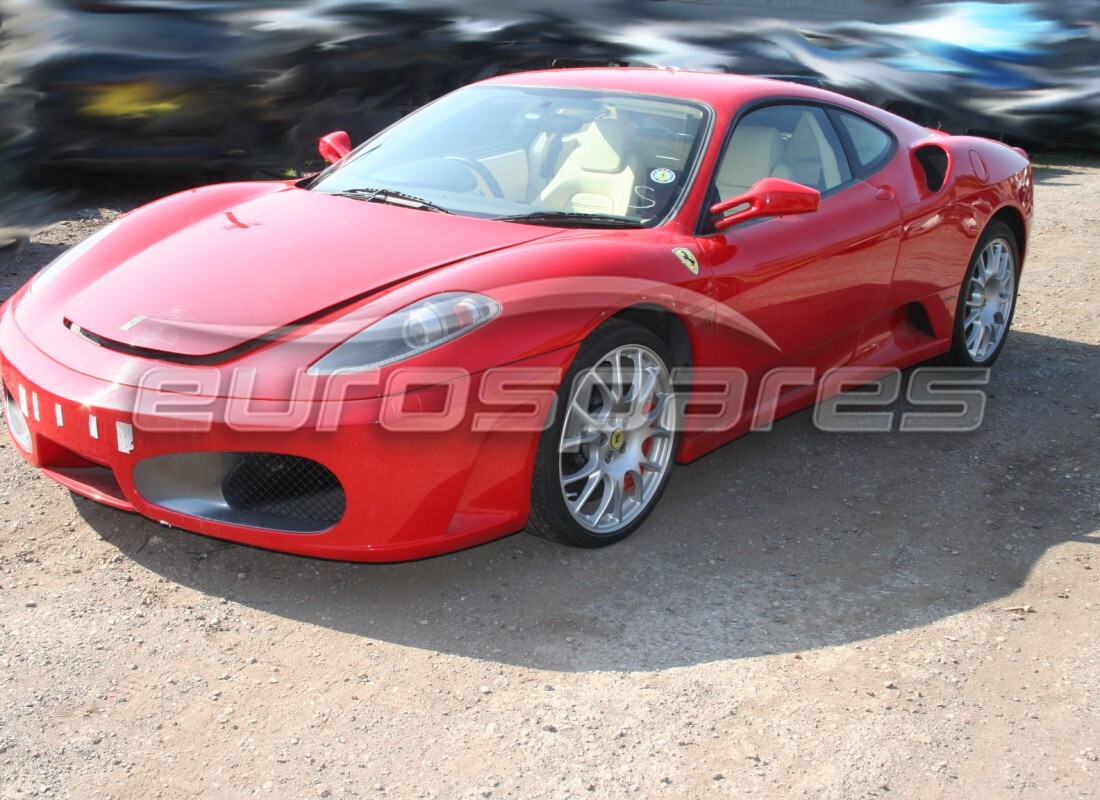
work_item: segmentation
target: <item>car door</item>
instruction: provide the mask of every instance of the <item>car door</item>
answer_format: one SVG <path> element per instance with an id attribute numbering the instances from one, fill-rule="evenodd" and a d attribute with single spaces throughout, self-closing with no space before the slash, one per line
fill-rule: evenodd
<path id="1" fill-rule="evenodd" d="M 814 367 L 818 378 L 825 370 L 845 364 L 851 358 L 864 323 L 878 312 L 885 299 L 900 246 L 900 212 L 892 195 L 857 179 L 835 127 L 823 108 L 808 104 L 786 103 L 766 106 L 749 112 L 738 119 L 713 177 L 713 203 L 740 195 L 762 178 L 779 177 L 809 186 L 821 192 L 820 208 L 811 213 L 748 221 L 719 232 L 703 232 L 699 238 L 700 250 L 712 268 L 718 315 L 715 345 L 719 361 L 747 370 L 751 388 L 766 368 L 780 366 Z"/>

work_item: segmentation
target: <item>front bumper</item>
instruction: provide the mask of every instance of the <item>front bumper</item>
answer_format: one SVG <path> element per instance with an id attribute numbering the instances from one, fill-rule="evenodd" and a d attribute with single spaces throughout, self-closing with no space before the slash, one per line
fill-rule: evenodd
<path id="1" fill-rule="evenodd" d="M 17 409 L 26 419 L 30 447 L 15 443 L 26 460 L 72 491 L 113 507 L 136 512 L 167 525 L 249 545 L 321 558 L 384 562 L 420 558 L 469 547 L 522 529 L 529 512 L 530 483 L 539 431 L 473 430 L 472 417 L 485 408 L 477 403 L 482 375 L 471 375 L 454 382 L 453 391 L 469 398 L 463 418 L 449 430 L 426 432 L 393 429 L 380 423 L 384 404 L 398 401 L 394 397 L 342 402 L 338 428 L 310 423 L 332 417 L 326 403 L 315 402 L 289 410 L 287 402 L 249 401 L 250 415 L 263 423 L 243 426 L 233 400 L 205 397 L 203 422 L 137 415 L 138 389 L 94 378 L 49 359 L 25 337 L 5 308 L 0 321 L 0 376 Z M 156 482 L 141 478 L 151 464 L 174 463 L 181 456 L 202 473 L 232 454 L 270 454 L 315 462 L 338 480 L 344 503 L 331 525 L 293 526 L 307 530 L 279 530 L 261 517 L 211 513 L 209 504 L 171 501 L 180 495 L 165 486 L 164 469 Z M 570 349 L 530 359 L 523 366 L 559 372 L 572 356 Z M 221 472 L 188 479 L 208 486 L 218 496 Z M 497 403 L 494 413 L 509 411 Z"/>

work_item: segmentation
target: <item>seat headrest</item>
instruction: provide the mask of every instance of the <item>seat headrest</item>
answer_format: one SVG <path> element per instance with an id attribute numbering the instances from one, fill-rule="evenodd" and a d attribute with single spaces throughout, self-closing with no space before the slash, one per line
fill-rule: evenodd
<path id="1" fill-rule="evenodd" d="M 798 122 L 786 147 L 787 159 L 800 161 L 811 160 L 821 160 L 820 151 L 811 116 L 805 113 Z"/>
<path id="2" fill-rule="evenodd" d="M 718 178 L 720 183 L 732 186 L 748 188 L 762 178 L 769 176 L 782 157 L 782 143 L 778 129 L 761 126 L 741 125 L 734 132 L 729 149 L 722 161 Z"/>
<path id="3" fill-rule="evenodd" d="M 595 119 L 582 131 L 576 135 L 575 140 L 579 146 L 577 153 L 579 167 L 584 171 L 604 173 L 616 173 L 622 170 L 624 160 L 627 154 L 627 143 L 630 137 L 630 126 L 627 120 L 613 114 Z"/>

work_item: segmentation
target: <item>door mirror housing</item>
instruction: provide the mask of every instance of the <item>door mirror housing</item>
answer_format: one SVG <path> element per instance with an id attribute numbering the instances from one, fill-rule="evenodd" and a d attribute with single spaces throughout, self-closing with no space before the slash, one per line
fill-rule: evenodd
<path id="1" fill-rule="evenodd" d="M 334 164 L 343 159 L 352 149 L 351 141 L 348 133 L 344 131 L 337 131 L 320 138 L 318 150 L 321 156 L 327 163 Z"/>
<path id="2" fill-rule="evenodd" d="M 710 215 L 721 218 L 714 221 L 713 228 L 717 231 L 725 230 L 741 222 L 756 218 L 808 213 L 816 211 L 820 204 L 820 193 L 815 189 L 790 181 L 778 178 L 764 178 L 757 182 L 744 194 L 720 202 L 710 207 Z M 748 207 L 724 217 L 720 215 L 746 204 Z"/>

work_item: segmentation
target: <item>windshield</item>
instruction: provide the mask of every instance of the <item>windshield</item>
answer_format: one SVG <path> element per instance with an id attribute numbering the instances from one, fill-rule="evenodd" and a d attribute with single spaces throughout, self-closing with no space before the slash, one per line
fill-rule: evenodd
<path id="1" fill-rule="evenodd" d="M 406 118 L 370 140 L 316 180 L 311 190 L 327 193 L 349 193 L 366 199 L 388 201 L 387 191 L 423 200 L 432 208 L 458 214 L 543 224 L 629 227 L 658 225 L 677 204 L 693 169 L 707 112 L 703 107 L 683 101 L 640 95 L 544 87 L 475 86 L 456 91 Z"/>

